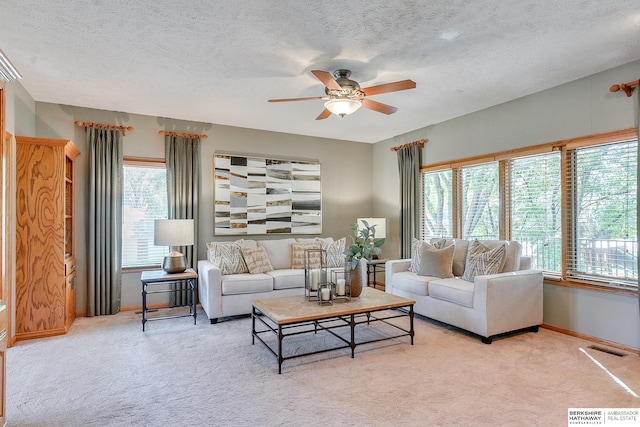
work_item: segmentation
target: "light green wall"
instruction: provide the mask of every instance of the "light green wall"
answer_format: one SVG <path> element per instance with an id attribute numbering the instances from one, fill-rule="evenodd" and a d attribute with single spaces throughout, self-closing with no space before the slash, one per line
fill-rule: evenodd
<path id="1" fill-rule="evenodd" d="M 35 102 L 31 96 L 18 81 L 12 81 L 7 83 L 6 88 L 6 108 L 7 112 L 6 119 L 6 130 L 14 135 L 31 136 L 35 136 Z"/>
<path id="2" fill-rule="evenodd" d="M 636 115 L 635 98 L 628 98 L 622 93 L 611 93 L 608 88 L 613 84 L 637 80 L 640 75 L 640 60 L 632 63 L 477 112 L 410 132 L 375 144 L 373 156 L 374 173 L 374 216 L 388 218 L 387 235 L 392 236 L 385 244 L 385 257 L 398 257 L 400 251 L 399 232 L 399 181 L 397 169 L 384 166 L 397 163 L 396 153 L 390 151 L 391 147 L 422 139 L 428 140 L 423 150 L 423 161 L 425 165 L 497 152 L 635 126 Z M 544 320 L 546 324 L 640 349 L 640 318 L 637 298 L 544 284 Z"/>
<path id="3" fill-rule="evenodd" d="M 213 236 L 213 153 L 220 152 L 269 156 L 279 158 L 312 159 L 321 161 L 322 179 L 323 236 L 330 236 L 335 239 L 345 236 L 349 231 L 349 226 L 358 216 L 369 216 L 372 212 L 372 185 L 369 179 L 355 185 L 348 180 L 347 170 L 368 170 L 372 162 L 373 145 L 361 143 L 317 138 L 155 117 L 37 102 L 36 107 L 36 136 L 41 137 L 72 139 L 81 151 L 76 163 L 78 180 L 76 191 L 76 236 L 78 280 L 77 306 L 79 311 L 86 311 L 86 286 L 87 194 L 89 190 L 86 185 L 87 167 L 87 150 L 84 129 L 73 124 L 76 120 L 132 126 L 135 130 L 124 137 L 124 155 L 129 156 L 164 158 L 164 137 L 158 134 L 158 130 L 171 130 L 208 135 L 208 139 L 202 140 L 201 152 L 202 158 L 202 196 L 200 210 L 199 259 L 206 259 L 206 242 L 214 240 L 230 240 L 238 237 L 219 238 Z M 122 307 L 140 307 L 140 273 L 130 273 L 123 276 Z M 162 301 L 150 299 L 149 304 Z"/>

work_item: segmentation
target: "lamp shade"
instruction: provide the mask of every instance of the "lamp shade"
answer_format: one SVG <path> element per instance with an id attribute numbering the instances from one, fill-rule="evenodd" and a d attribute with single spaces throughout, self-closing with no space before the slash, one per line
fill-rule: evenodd
<path id="1" fill-rule="evenodd" d="M 154 227 L 154 245 L 159 246 L 186 246 L 194 244 L 194 219 L 163 219 L 161 220 L 155 220 Z"/>
<path id="2" fill-rule="evenodd" d="M 339 115 L 343 117 L 352 113 L 359 109 L 362 103 L 360 100 L 351 99 L 347 98 L 337 98 L 335 99 L 331 99 L 325 102 L 325 108 L 335 115 Z"/>
<path id="3" fill-rule="evenodd" d="M 375 239 L 381 239 L 386 238 L 386 218 L 358 218 L 357 220 L 358 228 L 361 229 L 365 228 L 363 221 L 367 221 L 370 227 L 375 225 Z"/>

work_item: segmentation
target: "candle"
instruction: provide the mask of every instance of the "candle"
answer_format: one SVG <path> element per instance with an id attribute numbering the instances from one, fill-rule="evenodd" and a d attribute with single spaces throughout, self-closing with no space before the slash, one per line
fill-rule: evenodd
<path id="1" fill-rule="evenodd" d="M 336 293 L 340 296 L 344 296 L 346 291 L 345 288 L 345 283 L 346 283 L 345 279 L 337 279 Z"/>
<path id="2" fill-rule="evenodd" d="M 311 290 L 317 290 L 317 287 L 319 280 L 320 271 L 316 269 L 312 269 L 314 270 L 311 270 Z"/>
<path id="3" fill-rule="evenodd" d="M 321 291 L 321 299 L 324 301 L 329 301 L 330 297 L 330 289 L 328 288 L 322 288 Z"/>

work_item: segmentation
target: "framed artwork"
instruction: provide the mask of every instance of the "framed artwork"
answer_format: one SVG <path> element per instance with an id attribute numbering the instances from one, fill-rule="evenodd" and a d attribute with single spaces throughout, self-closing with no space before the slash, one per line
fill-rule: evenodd
<path id="1" fill-rule="evenodd" d="M 321 170 L 319 162 L 262 158 L 216 153 L 214 157 L 214 235 L 308 234 L 322 234 L 322 217 Z"/>

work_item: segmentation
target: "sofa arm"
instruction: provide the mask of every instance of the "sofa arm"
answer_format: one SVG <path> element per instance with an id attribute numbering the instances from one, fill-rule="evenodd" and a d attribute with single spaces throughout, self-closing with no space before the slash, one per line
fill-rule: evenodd
<path id="1" fill-rule="evenodd" d="M 390 260 L 385 263 L 385 290 L 390 293 L 392 293 L 393 287 L 393 274 L 401 272 L 408 271 L 409 267 L 411 263 L 411 259 L 400 259 L 398 260 Z"/>
<path id="2" fill-rule="evenodd" d="M 483 311 L 487 321 L 487 329 L 485 337 L 539 325 L 543 323 L 543 274 L 541 270 L 520 270 L 520 271 L 481 276 L 475 276 L 473 308 Z"/>
<path id="3" fill-rule="evenodd" d="M 198 260 L 198 290 L 199 300 L 203 309 L 212 323 L 222 316 L 222 291 L 221 280 L 222 274 L 220 268 L 207 260 Z"/>

